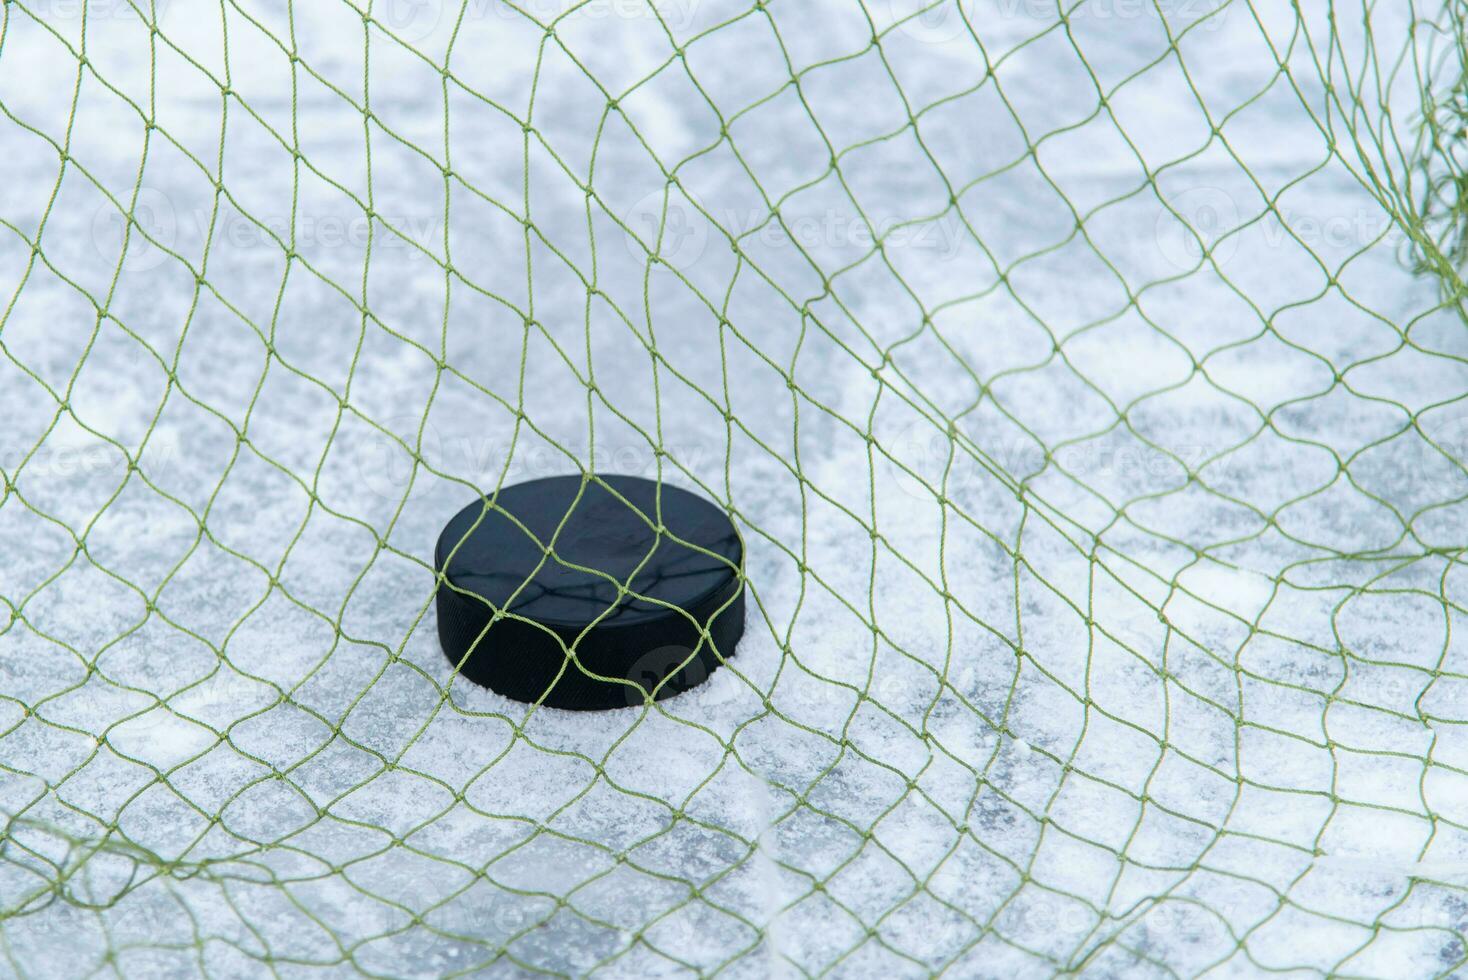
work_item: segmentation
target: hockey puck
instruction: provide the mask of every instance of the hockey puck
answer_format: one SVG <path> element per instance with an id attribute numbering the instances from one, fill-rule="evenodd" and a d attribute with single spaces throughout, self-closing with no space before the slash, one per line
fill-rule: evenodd
<path id="1" fill-rule="evenodd" d="M 448 522 L 437 543 L 434 565 L 442 577 L 436 593 L 439 639 L 449 662 L 470 680 L 516 700 L 567 709 L 593 710 L 644 704 L 649 695 L 661 699 L 695 687 L 733 653 L 744 626 L 743 545 L 731 520 L 719 507 L 682 489 L 636 477 L 571 475 L 539 479 L 507 487 L 464 508 Z"/>

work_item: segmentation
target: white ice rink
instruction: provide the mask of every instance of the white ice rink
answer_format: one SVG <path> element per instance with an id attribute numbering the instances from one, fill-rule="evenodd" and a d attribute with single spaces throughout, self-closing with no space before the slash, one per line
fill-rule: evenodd
<path id="1" fill-rule="evenodd" d="M 10 0 L 0 30 L 0 805 L 0 974 L 21 976 L 498 975 L 956 976 L 1433 975 L 1462 966 L 1468 925 L 1468 326 L 1413 264 L 1402 226 L 1423 89 L 1445 47 L 1412 5 L 1231 0 L 1084 0 L 1066 14 L 1039 0 L 953 0 L 919 15 L 903 0 L 594 0 L 570 12 L 548 0 L 388 0 L 263 0 Z M 731 510 L 748 545 L 749 626 L 736 654 L 705 686 L 659 705 L 594 715 L 531 709 L 455 678 L 434 633 L 432 546 L 443 523 L 480 490 L 588 465 L 695 488 Z"/>

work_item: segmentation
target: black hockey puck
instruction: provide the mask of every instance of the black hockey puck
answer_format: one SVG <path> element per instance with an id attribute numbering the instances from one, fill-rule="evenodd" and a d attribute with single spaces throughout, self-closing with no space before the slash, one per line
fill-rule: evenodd
<path id="1" fill-rule="evenodd" d="M 744 626 L 743 545 L 729 517 L 712 503 L 679 488 L 635 477 L 574 475 L 539 479 L 501 489 L 492 501 L 481 497 L 450 520 L 438 540 L 434 562 L 442 577 L 436 596 L 440 643 L 448 659 L 466 678 L 517 700 L 568 709 L 591 710 L 644 704 L 648 695 L 664 698 L 699 685 L 734 650 Z"/>

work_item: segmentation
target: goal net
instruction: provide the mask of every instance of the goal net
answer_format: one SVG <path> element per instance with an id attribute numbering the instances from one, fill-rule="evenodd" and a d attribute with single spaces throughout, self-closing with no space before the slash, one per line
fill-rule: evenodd
<path id="1" fill-rule="evenodd" d="M 0 42 L 0 971 L 8 975 L 915 975 L 1437 974 L 1463 966 L 1468 920 L 1468 329 L 1463 318 L 1465 53 L 1462 3 L 1229 0 L 584 0 L 4 0 Z M 748 629 L 707 683 L 677 698 L 589 715 L 512 702 L 459 677 L 434 635 L 432 544 L 447 518 L 482 495 L 540 475 L 638 474 L 700 493 L 730 514 L 745 541 Z"/>

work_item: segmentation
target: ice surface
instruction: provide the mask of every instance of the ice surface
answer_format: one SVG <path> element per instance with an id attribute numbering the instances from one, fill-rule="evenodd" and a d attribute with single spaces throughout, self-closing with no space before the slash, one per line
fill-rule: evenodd
<path id="1" fill-rule="evenodd" d="M 1464 660 L 1465 334 L 1432 280 L 1411 274 L 1376 181 L 1405 164 L 1371 133 L 1409 133 L 1416 81 L 1388 66 L 1407 47 L 1407 8 L 1328 16 L 1327 4 L 1082 2 L 1062 24 L 1048 2 L 891 3 L 593 3 L 375 2 L 370 23 L 343 0 L 203 3 L 10 2 L 0 37 L 0 471 L 0 806 L 9 817 L 0 863 L 0 970 L 29 975 L 179 975 L 491 973 L 961 975 L 1446 972 L 1462 962 L 1468 913 L 1468 660 Z M 697 488 L 731 508 L 747 541 L 751 623 L 735 657 L 702 688 L 654 707 L 592 716 L 530 709 L 455 679 L 435 641 L 430 560 L 435 533 L 477 491 L 589 464 Z"/>

